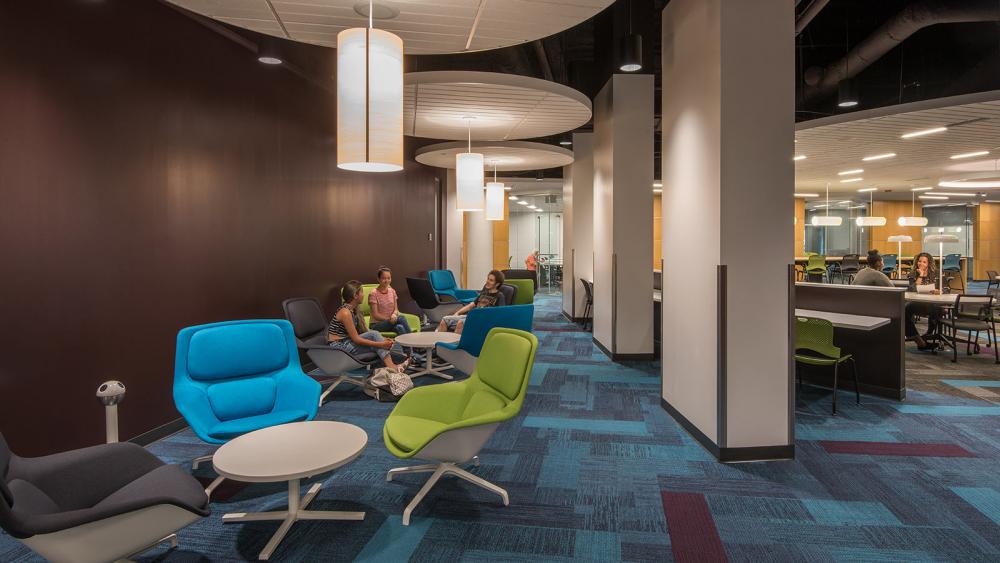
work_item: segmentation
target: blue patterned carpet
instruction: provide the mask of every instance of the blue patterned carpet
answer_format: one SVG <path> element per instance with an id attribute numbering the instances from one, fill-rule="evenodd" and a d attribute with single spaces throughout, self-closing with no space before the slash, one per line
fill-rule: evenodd
<path id="1" fill-rule="evenodd" d="M 364 522 L 298 522 L 271 559 L 281 561 L 717 561 L 1000 561 L 1000 369 L 984 354 L 961 358 L 957 365 L 941 357 L 911 353 L 912 380 L 905 404 L 865 396 L 859 408 L 845 391 L 837 418 L 829 414 L 829 391 L 805 386 L 797 408 L 797 458 L 793 461 L 725 465 L 716 462 L 660 408 L 659 363 L 612 364 L 593 347 L 590 336 L 561 318 L 559 297 L 539 296 L 535 329 L 542 342 L 523 415 L 501 427 L 481 455 L 483 464 L 476 472 L 508 489 L 512 504 L 504 508 L 492 494 L 450 477 L 442 481 L 415 512 L 412 526 L 401 526 L 401 512 L 427 475 L 409 475 L 387 484 L 384 471 L 402 464 L 383 449 L 381 424 L 393 405 L 373 402 L 354 390 L 339 391 L 320 411 L 320 417 L 358 424 L 369 433 L 369 447 L 357 461 L 320 479 L 325 483 L 313 509 L 367 511 Z M 223 512 L 281 510 L 287 501 L 282 485 L 247 485 L 219 489 L 213 516 L 181 532 L 181 547 L 171 551 L 159 548 L 137 558 L 142 561 L 252 561 L 276 528 L 277 523 L 221 524 Z M 182 463 L 212 450 L 186 430 L 150 447 L 167 461 Z M 0 538 L 0 561 L 32 560 L 27 551 L 5 535 Z M 200 469 L 197 476 L 211 478 L 211 470 Z"/>

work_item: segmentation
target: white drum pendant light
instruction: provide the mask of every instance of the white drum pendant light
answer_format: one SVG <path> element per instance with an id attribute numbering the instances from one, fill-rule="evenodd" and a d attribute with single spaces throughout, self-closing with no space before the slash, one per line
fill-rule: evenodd
<path id="1" fill-rule="evenodd" d="M 494 168 L 494 181 L 486 184 L 485 199 L 486 197 L 486 208 L 485 215 L 487 221 L 502 221 L 504 218 L 504 207 L 505 189 L 504 184 L 497 181 L 497 174 L 496 161 L 491 162 Z"/>
<path id="2" fill-rule="evenodd" d="M 916 192 L 911 189 L 911 216 L 907 217 L 899 217 L 897 221 L 899 226 L 910 227 L 922 227 L 928 225 L 928 219 L 925 217 L 919 217 L 915 216 L 915 198 Z"/>
<path id="3" fill-rule="evenodd" d="M 814 215 L 811 219 L 811 224 L 814 226 L 821 226 L 825 227 L 832 226 L 840 226 L 842 223 L 842 217 L 838 216 L 829 217 L 829 182 L 826 186 L 826 215 L 824 216 Z"/>
<path id="4" fill-rule="evenodd" d="M 867 226 L 871 227 L 878 226 L 882 226 L 886 225 L 887 221 L 885 217 L 877 216 L 872 216 L 861 216 L 856 219 L 856 223 L 859 227 L 863 227 Z M 874 190 L 870 190 L 870 198 L 869 213 L 874 210 L 873 203 L 873 198 Z"/>
<path id="5" fill-rule="evenodd" d="M 369 28 L 353 28 L 341 31 L 337 36 L 337 166 L 342 169 L 369 172 L 390 172 L 403 170 L 403 43 L 400 37 L 386 31 L 374 29 L 372 25 L 373 6 L 369 3 Z"/>
<path id="6" fill-rule="evenodd" d="M 471 152 L 471 117 L 467 117 L 469 136 L 468 152 L 456 154 L 457 210 L 462 211 L 479 211 L 484 209 L 484 158 L 483 154 Z"/>

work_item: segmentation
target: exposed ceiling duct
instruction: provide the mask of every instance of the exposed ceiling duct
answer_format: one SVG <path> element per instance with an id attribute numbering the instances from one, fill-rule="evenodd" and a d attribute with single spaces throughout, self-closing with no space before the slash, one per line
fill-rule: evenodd
<path id="1" fill-rule="evenodd" d="M 796 36 L 798 36 L 830 1 L 831 0 L 812 0 L 803 11 L 801 15 L 796 18 L 795 29 Z M 799 4 L 796 1 L 796 6 Z"/>
<path id="2" fill-rule="evenodd" d="M 889 20 L 868 37 L 856 45 L 846 56 L 822 70 L 817 84 L 806 86 L 805 99 L 812 99 L 835 91 L 840 81 L 855 76 L 879 59 L 919 30 L 937 24 L 1000 21 L 1000 0 L 964 0 L 960 2 L 953 0 L 923 0 L 909 5 Z"/>

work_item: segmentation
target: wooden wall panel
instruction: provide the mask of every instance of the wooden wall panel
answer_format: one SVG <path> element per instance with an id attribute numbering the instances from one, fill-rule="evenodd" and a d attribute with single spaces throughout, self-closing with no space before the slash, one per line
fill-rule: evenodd
<path id="1" fill-rule="evenodd" d="M 913 239 L 913 243 L 903 243 L 902 250 L 904 256 L 911 257 L 921 251 L 922 227 L 899 227 L 898 218 L 904 216 L 922 216 L 922 208 L 918 203 L 911 211 L 911 202 L 899 201 L 874 201 L 872 216 L 886 216 L 887 224 L 883 227 L 872 227 L 869 236 L 869 249 L 876 249 L 883 254 L 896 254 L 898 250 L 898 243 L 888 243 L 888 237 L 895 235 L 910 235 Z"/>
<path id="2" fill-rule="evenodd" d="M 794 254 L 795 257 L 800 257 L 805 255 L 804 245 L 805 233 L 805 200 L 800 198 L 796 198 L 794 203 L 795 207 L 794 234 L 795 247 Z"/>
<path id="3" fill-rule="evenodd" d="M 974 268 L 973 277 L 977 280 L 987 279 L 986 270 L 1000 271 L 1000 204 L 983 202 L 977 207 L 974 219 Z"/>
<path id="4" fill-rule="evenodd" d="M 317 296 L 332 315 L 340 285 L 348 279 L 372 280 L 379 264 L 393 267 L 399 293 L 406 300 L 405 278 L 434 267 L 435 202 L 438 172 L 409 160 L 403 173 L 369 174 L 340 171 L 336 166 L 335 94 L 288 71 L 259 64 L 252 52 L 157 1 L 86 2 L 0 2 L 0 162 L 0 255 L 4 260 L 0 282 L 3 354 L 0 358 L 0 429 L 18 454 L 36 455 L 104 441 L 103 409 L 93 396 L 99 382 L 109 379 L 124 380 L 129 392 L 119 410 L 123 440 L 178 418 L 171 394 L 176 333 L 184 326 L 233 319 L 282 317 L 281 300 L 295 296 Z M 321 57 L 334 57 L 334 50 L 303 46 Z"/>
<path id="5" fill-rule="evenodd" d="M 507 200 L 505 193 L 504 204 L 504 217 L 502 221 L 497 221 L 493 222 L 493 268 L 499 270 L 509 269 L 510 255 L 509 250 L 509 200 Z"/>

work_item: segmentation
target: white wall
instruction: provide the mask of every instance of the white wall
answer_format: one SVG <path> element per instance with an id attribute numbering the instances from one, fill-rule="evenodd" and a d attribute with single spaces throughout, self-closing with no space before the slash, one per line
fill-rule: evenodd
<path id="1" fill-rule="evenodd" d="M 446 245 L 445 267 L 453 272 L 457 280 L 461 280 L 461 258 L 463 239 L 463 223 L 462 212 L 456 210 L 456 173 L 454 169 L 447 170 L 446 198 L 444 216 L 446 235 Z"/>
<path id="2" fill-rule="evenodd" d="M 572 165 L 573 217 L 571 238 L 567 237 L 566 245 L 570 249 L 564 256 L 564 262 L 572 258 L 574 277 L 564 276 L 564 294 L 575 293 L 576 301 L 574 315 L 578 317 L 583 315 L 586 299 L 584 290 L 579 280 L 584 279 L 592 280 L 594 275 L 593 266 L 594 257 L 593 234 L 594 161 L 593 156 L 593 133 L 573 133 L 574 161 Z"/>
<path id="3" fill-rule="evenodd" d="M 563 166 L 563 178 L 564 182 L 562 195 L 563 205 L 563 225 L 562 248 L 560 252 L 563 258 L 562 305 L 563 312 L 572 318 L 575 317 L 573 293 L 573 284 L 576 283 L 574 273 L 573 255 L 571 251 L 573 236 L 573 184 L 572 173 L 573 169 L 572 165 Z"/>
<path id="4" fill-rule="evenodd" d="M 653 112 L 653 77 L 649 75 L 629 75 L 615 74 L 601 90 L 594 102 L 594 196 L 593 201 L 594 277 L 594 339 L 614 354 L 653 354 L 652 269 L 650 263 L 652 252 Z"/>
<path id="5" fill-rule="evenodd" d="M 467 286 L 471 289 L 478 289 L 482 287 L 489 272 L 493 267 L 492 253 L 493 249 L 493 228 L 494 222 L 485 220 L 485 211 L 465 211 L 468 224 L 468 265 Z"/>
<path id="6" fill-rule="evenodd" d="M 724 448 L 790 445 L 788 265 L 794 250 L 793 210 L 794 172 L 789 156 L 794 151 L 793 0 L 757 3 L 722 0 L 673 0 L 663 12 L 663 259 L 663 397 L 706 436 Z M 729 272 L 726 295 L 725 429 L 719 428 L 717 265 L 726 265 Z"/>

